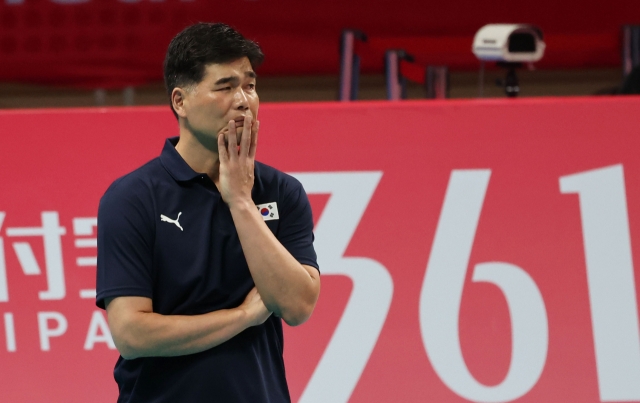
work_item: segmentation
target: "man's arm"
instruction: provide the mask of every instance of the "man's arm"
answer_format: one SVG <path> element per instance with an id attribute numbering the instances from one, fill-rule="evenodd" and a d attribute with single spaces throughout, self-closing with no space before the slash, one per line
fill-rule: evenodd
<path id="1" fill-rule="evenodd" d="M 315 306 L 320 291 L 320 278 L 318 270 L 313 267 L 300 264 L 282 245 L 269 229 L 252 202 L 230 205 L 231 212 L 248 265 L 255 284 L 263 297 L 265 305 L 288 324 L 294 326 L 305 322 L 310 316 Z"/>
<path id="2" fill-rule="evenodd" d="M 105 301 L 110 329 L 115 345 L 124 359 L 153 356 L 176 356 L 197 353 L 214 347 L 230 339 L 249 327 L 261 324 L 272 314 L 266 308 L 257 290 L 253 288 L 239 307 L 231 309 L 224 309 L 200 315 L 163 315 L 152 312 L 152 300 L 145 297 L 118 297 Z"/>
<path id="3" fill-rule="evenodd" d="M 232 146 L 226 148 L 222 133 L 218 138 L 218 147 L 220 162 L 219 187 L 223 199 L 229 206 L 253 280 L 267 308 L 283 319 L 288 324 L 294 326 L 302 323 L 309 318 L 315 306 L 320 290 L 320 278 L 318 270 L 313 267 L 300 264 L 286 249 L 271 232 L 255 207 L 251 195 L 254 179 L 254 166 L 257 143 L 257 121 L 253 126 L 251 117 L 245 117 L 239 150 L 235 147 L 237 143 L 235 121 L 229 121 L 228 144 Z"/>

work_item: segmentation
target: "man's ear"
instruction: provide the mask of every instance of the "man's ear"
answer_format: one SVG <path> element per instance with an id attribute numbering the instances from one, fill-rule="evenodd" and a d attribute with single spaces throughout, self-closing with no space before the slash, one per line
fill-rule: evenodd
<path id="1" fill-rule="evenodd" d="M 184 88 L 177 87 L 172 90 L 171 97 L 172 107 L 179 117 L 186 117 L 186 107 L 185 107 L 188 102 L 186 99 L 187 92 Z"/>

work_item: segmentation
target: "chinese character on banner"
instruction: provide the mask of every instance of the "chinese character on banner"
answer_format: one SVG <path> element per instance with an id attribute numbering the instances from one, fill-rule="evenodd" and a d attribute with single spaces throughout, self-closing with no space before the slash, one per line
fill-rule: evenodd
<path id="1" fill-rule="evenodd" d="M 58 212 L 41 212 L 42 227 L 7 227 L 6 232 L 6 237 L 42 237 L 44 245 L 45 266 L 48 290 L 39 292 L 39 300 L 59 300 L 64 298 L 66 294 L 61 240 L 61 236 L 66 234 L 66 228 L 59 225 L 59 217 Z M 24 274 L 29 276 L 42 274 L 42 270 L 35 257 L 31 244 L 27 242 L 13 242 L 12 245 Z M 9 298 L 6 271 L 4 240 L 0 236 L 0 302 L 7 302 Z M 6 215 L 5 212 L 0 212 L 0 232 Z"/>
<path id="2" fill-rule="evenodd" d="M 73 218 L 74 235 L 79 238 L 75 238 L 75 248 L 97 248 L 97 238 L 94 230 L 97 226 L 97 217 L 81 218 Z M 77 257 L 76 262 L 77 266 L 82 267 L 95 267 L 97 263 L 97 256 L 89 256 Z M 96 289 L 82 289 L 80 292 L 80 298 L 87 299 L 92 299 L 96 297 Z M 88 236 L 94 236 L 91 238 L 85 238 Z"/>

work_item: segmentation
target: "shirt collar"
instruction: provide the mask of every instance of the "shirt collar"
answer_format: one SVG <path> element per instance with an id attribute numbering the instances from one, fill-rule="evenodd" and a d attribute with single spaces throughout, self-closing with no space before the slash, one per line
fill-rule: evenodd
<path id="1" fill-rule="evenodd" d="M 179 140 L 179 137 L 173 137 L 167 139 L 160 156 L 160 160 L 163 166 L 176 181 L 188 181 L 202 176 L 202 174 L 195 172 L 184 160 L 177 151 L 175 147 Z"/>

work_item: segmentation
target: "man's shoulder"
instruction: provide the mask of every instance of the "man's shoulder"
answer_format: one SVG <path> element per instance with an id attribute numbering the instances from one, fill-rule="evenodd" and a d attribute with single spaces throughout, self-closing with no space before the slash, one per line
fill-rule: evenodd
<path id="1" fill-rule="evenodd" d="M 138 168 L 114 180 L 103 195 L 102 200 L 108 199 L 136 198 L 145 194 L 148 195 L 151 188 L 153 179 L 157 176 L 159 169 L 163 169 L 158 157 L 154 158 Z"/>
<path id="2" fill-rule="evenodd" d="M 267 187 L 276 186 L 282 190 L 296 191 L 302 188 L 302 184 L 294 177 L 262 162 L 256 161 L 255 164 L 256 177 Z"/>

